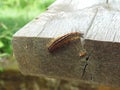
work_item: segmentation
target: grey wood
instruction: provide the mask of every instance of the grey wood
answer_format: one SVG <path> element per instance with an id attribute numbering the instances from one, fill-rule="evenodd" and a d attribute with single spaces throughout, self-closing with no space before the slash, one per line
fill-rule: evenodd
<path id="1" fill-rule="evenodd" d="M 110 7 L 115 10 L 118 10 L 119 12 L 120 8 L 120 0 L 108 0 L 109 7 Z"/>
<path id="2" fill-rule="evenodd" d="M 21 29 L 17 32 L 16 32 L 14 36 L 16 37 L 20 36 L 31 37 L 45 37 L 43 38 L 49 37 L 51 38 L 60 36 L 67 33 L 71 31 L 72 32 L 79 31 L 83 33 L 86 32 L 86 31 L 90 24 L 92 20 L 92 19 L 96 13 L 97 11 L 97 9 L 95 8 L 90 8 L 88 9 L 76 11 L 72 11 L 68 12 L 67 13 L 62 11 L 60 12 L 52 12 L 52 10 L 49 10 L 42 14 L 26 25 Z M 83 27 L 80 27 L 81 26 Z"/>
<path id="3" fill-rule="evenodd" d="M 119 87 L 120 85 L 120 60 L 120 29 L 119 31 L 120 25 L 120 14 L 119 10 L 116 10 L 110 6 L 109 1 L 105 0 L 90 0 L 91 4 L 88 3 L 90 2 L 84 2 L 83 0 L 77 1 L 79 0 L 58 0 L 49 7 L 48 10 L 33 20 L 22 28 L 17 32 L 14 34 L 13 39 L 13 47 L 14 53 L 19 65 L 19 67 L 22 73 L 27 75 L 44 76 L 52 77 L 57 78 L 68 79 L 79 80 L 83 80 L 91 82 L 95 82 L 101 84 L 102 84 Z M 83 37 L 85 38 L 80 38 L 79 40 L 73 41 L 55 51 L 55 53 L 49 53 L 48 49 L 48 45 L 53 39 L 61 36 L 71 32 L 79 32 L 84 34 Z M 87 54 L 83 57 L 79 57 L 79 53 L 84 50 L 88 51 L 87 52 Z M 80 2 L 86 3 L 88 5 L 81 7 L 77 7 L 82 4 Z M 61 2 L 66 2 L 62 4 Z"/>
<path id="4" fill-rule="evenodd" d="M 67 11 L 72 9 L 73 10 L 77 10 L 86 8 L 91 7 L 95 5 L 103 4 L 107 2 L 107 0 L 57 0 L 51 5 L 50 5 L 48 9 L 56 9 L 59 11 L 60 10 L 66 10 L 67 7 Z M 61 8 L 61 6 L 62 6 L 62 7 Z M 53 7 L 54 8 L 52 8 L 52 7 Z"/>
<path id="5" fill-rule="evenodd" d="M 95 18 L 93 23 L 92 24 L 92 25 L 89 30 L 87 34 L 86 39 L 96 40 L 101 41 L 112 42 L 116 42 L 120 43 L 120 29 L 119 31 L 120 25 L 119 27 L 120 21 L 120 12 L 106 9 L 102 8 L 99 8 L 98 12 Z"/>

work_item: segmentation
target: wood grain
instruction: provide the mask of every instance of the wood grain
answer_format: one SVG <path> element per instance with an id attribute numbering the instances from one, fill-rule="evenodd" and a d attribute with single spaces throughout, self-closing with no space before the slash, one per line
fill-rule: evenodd
<path id="1" fill-rule="evenodd" d="M 19 65 L 19 67 L 22 73 L 27 75 L 44 76 L 66 79 L 80 80 L 84 80 L 90 82 L 94 82 L 111 86 L 118 87 L 120 86 L 120 60 L 120 24 L 120 11 L 116 9 L 113 8 L 110 4 L 109 0 L 100 0 L 102 1 L 94 0 L 90 0 L 92 4 L 90 4 L 81 0 L 78 4 L 78 0 L 67 0 L 69 1 L 63 0 L 58 0 L 50 6 L 47 11 L 42 14 L 32 21 L 26 25 L 24 27 L 14 34 L 13 39 L 13 45 L 14 53 Z M 50 54 L 47 49 L 47 45 L 51 40 L 51 39 L 62 36 L 71 32 L 80 32 L 84 33 L 83 38 L 81 38 L 73 43 L 68 44 L 68 45 L 63 47 L 55 53 L 54 54 Z M 88 54 L 83 57 L 80 57 L 79 54 L 82 50 L 86 50 Z M 83 3 L 79 3 L 82 2 L 88 4 L 88 6 L 84 7 L 77 7 Z M 62 1 L 66 3 L 61 4 Z M 97 2 L 92 2 L 92 1 L 96 1 Z M 82 47 L 84 44 L 84 48 Z M 69 2 L 69 7 L 68 5 Z"/>

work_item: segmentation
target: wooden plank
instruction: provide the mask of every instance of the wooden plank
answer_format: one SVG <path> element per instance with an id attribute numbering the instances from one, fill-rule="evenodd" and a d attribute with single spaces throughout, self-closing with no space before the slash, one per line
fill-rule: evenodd
<path id="1" fill-rule="evenodd" d="M 33 32 L 34 27 L 38 27 L 38 24 L 37 24 L 29 23 L 28 25 L 27 31 L 26 29 L 25 27 L 16 33 L 13 38 L 13 45 L 16 58 L 18 60 L 21 71 L 25 74 L 29 74 L 38 75 L 41 73 L 45 74 L 49 76 L 62 76 L 62 75 L 64 71 L 65 76 L 68 75 L 72 76 L 72 73 L 78 75 L 78 76 L 80 75 L 76 73 L 79 71 L 74 72 L 74 70 L 77 68 L 75 67 L 72 71 L 70 67 L 73 67 L 77 65 L 75 64 L 79 65 L 78 62 L 79 58 L 80 59 L 79 55 L 80 45 L 81 42 L 78 43 L 77 46 L 73 44 L 72 46 L 74 46 L 73 49 L 68 49 L 72 47 L 69 46 L 65 51 L 63 48 L 62 52 L 57 52 L 59 53 L 55 55 L 51 55 L 48 51 L 47 49 L 47 45 L 50 41 L 52 37 L 53 38 L 60 36 L 69 32 L 75 32 L 80 30 L 85 31 L 89 28 L 90 24 L 96 13 L 96 10 L 94 9 L 88 9 L 84 11 L 80 11 L 80 16 L 81 14 L 80 18 L 79 15 L 74 15 L 76 16 L 72 18 L 71 15 L 72 14 L 71 12 L 70 16 L 66 18 L 64 17 L 57 21 L 56 19 L 52 21 L 44 28 L 42 32 L 41 31 L 34 35 L 35 30 Z M 72 25 L 72 22 L 74 22 L 77 24 L 74 24 L 75 26 Z M 75 63 L 73 58 L 76 58 L 76 62 Z M 71 17 L 71 22 L 69 22 L 70 18 L 69 17 Z M 64 22 L 65 19 L 67 19 L 65 24 Z M 68 68 L 65 69 L 65 68 L 67 64 Z M 71 55 L 71 53 L 74 53 L 74 55 Z M 79 27 L 82 25 L 84 27 Z M 79 20 L 80 22 L 76 21 Z M 33 28 L 30 27 L 34 26 L 33 27 Z M 34 33 L 32 34 L 31 34 L 32 32 Z M 62 65 L 63 69 L 61 67 Z M 50 67 L 52 68 L 47 68 Z M 53 23 L 54 21 L 54 25 Z M 62 24 L 63 22 L 64 24 Z M 26 34 L 26 30 L 27 32 Z M 66 64 L 65 62 L 66 60 Z M 80 66 L 79 68 L 81 68 Z M 76 30 L 73 30 L 74 29 Z M 30 67 L 32 68 L 29 68 Z M 28 70 L 29 69 L 31 70 Z"/>
<path id="2" fill-rule="evenodd" d="M 96 40 L 99 41 L 114 42 L 120 42 L 120 29 L 119 31 L 120 25 L 119 27 L 120 21 L 120 12 L 111 10 L 108 10 L 103 8 L 99 8 L 98 12 L 91 27 L 88 32 L 86 36 L 86 39 Z"/>
<path id="3" fill-rule="evenodd" d="M 108 0 L 109 7 L 115 10 L 118 10 L 119 12 L 120 8 L 120 0 Z"/>
<path id="4" fill-rule="evenodd" d="M 76 42 L 67 45 L 69 46 L 65 47 L 64 47 L 55 54 L 53 54 L 49 53 L 47 49 L 47 45 L 51 40 L 51 38 L 55 38 L 59 36 L 63 35 L 70 32 L 86 32 L 90 25 L 92 21 L 96 14 L 97 9 L 96 8 L 92 8 L 90 9 L 86 9 L 82 11 L 76 12 L 75 13 L 71 12 L 67 13 L 68 14 L 63 13 L 63 16 L 60 15 L 54 18 L 53 19 L 52 21 L 47 23 L 46 28 L 45 26 L 42 30 L 44 31 L 41 31 L 41 28 L 39 29 L 33 27 L 43 27 L 39 22 L 43 23 L 41 19 L 30 22 L 27 26 L 24 27 L 15 34 L 13 38 L 13 46 L 15 55 L 17 60 L 19 64 L 20 69 L 23 74 L 38 75 L 36 76 L 43 75 L 49 76 L 51 77 L 68 78 L 77 79 L 82 77 L 82 74 L 84 66 L 85 60 L 83 59 L 82 63 L 81 63 L 79 55 L 80 50 L 84 49 L 82 48 L 80 40 L 79 40 Z"/>
<path id="5" fill-rule="evenodd" d="M 89 8 L 91 9 L 87 9 L 80 11 L 81 10 L 77 11 L 72 11 L 67 13 L 63 12 L 53 13 L 55 12 L 49 11 L 48 11 L 43 14 L 42 14 L 38 17 L 29 23 L 17 32 L 15 33 L 14 37 L 40 37 L 47 38 L 45 37 L 53 38 L 66 34 L 66 33 L 78 31 L 83 32 L 83 33 L 86 32 L 87 28 L 90 26 L 91 22 L 97 11 L 97 9 L 95 8 Z"/>
<path id="6" fill-rule="evenodd" d="M 22 73 L 27 75 L 44 76 L 59 78 L 68 79 L 81 80 L 85 80 L 91 82 L 96 82 L 102 84 L 114 86 L 119 87 L 120 85 L 120 81 L 119 76 L 120 78 L 120 73 L 118 73 L 120 70 L 120 60 L 119 62 L 120 57 L 119 52 L 120 54 L 120 32 L 119 28 L 120 16 L 120 12 L 108 9 L 103 7 L 97 6 L 95 6 L 81 10 L 74 10 L 73 8 L 67 9 L 65 11 L 62 9 L 57 9 L 60 7 L 53 9 L 54 3 L 53 6 L 49 8 L 46 12 L 42 14 L 38 17 L 29 23 L 15 34 L 13 37 L 13 46 L 15 55 Z M 47 46 L 52 39 L 66 34 L 72 32 L 82 32 L 84 37 L 79 40 L 69 43 L 63 47 L 59 49 L 54 53 L 49 53 Z M 79 53 L 85 49 L 87 51 L 87 55 L 83 57 L 79 57 Z"/>
<path id="7" fill-rule="evenodd" d="M 109 42 L 97 41 L 86 40 L 85 42 L 86 42 L 85 46 L 86 50 L 90 53 L 90 56 L 87 62 L 88 64 L 86 70 L 86 74 L 85 73 L 84 77 L 86 81 L 86 75 L 89 72 L 91 72 L 91 74 L 88 74 L 91 76 L 91 80 L 95 82 L 101 83 L 106 85 L 117 86 L 119 87 L 120 85 L 120 72 L 119 74 L 120 70 L 120 54 L 119 56 L 120 50 L 120 43 L 113 43 Z"/>
<path id="8" fill-rule="evenodd" d="M 119 31 L 120 25 L 119 27 L 120 19 L 120 12 L 116 11 L 113 11 L 102 8 L 99 8 L 98 12 L 91 27 L 88 32 L 86 36 L 85 43 L 85 47 L 88 52 L 90 52 L 91 55 L 88 62 L 89 63 L 86 72 L 90 72 L 90 68 L 91 69 L 91 73 L 92 81 L 96 81 L 100 83 L 108 83 L 112 85 L 116 85 L 120 86 L 120 67 L 120 48 L 120 29 Z"/>
<path id="9" fill-rule="evenodd" d="M 106 0 L 56 0 L 51 6 L 50 5 L 48 9 L 55 9 L 53 10 L 57 9 L 58 12 L 60 10 L 65 11 L 74 10 L 78 10 L 90 7 L 94 6 L 92 5 L 104 4 L 108 1 Z"/>

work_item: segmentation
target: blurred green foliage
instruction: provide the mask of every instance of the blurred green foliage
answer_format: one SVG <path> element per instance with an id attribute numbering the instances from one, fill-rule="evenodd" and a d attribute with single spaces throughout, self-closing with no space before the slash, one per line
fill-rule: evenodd
<path id="1" fill-rule="evenodd" d="M 53 0 L 0 0 L 0 57 L 9 56 L 13 55 L 12 54 L 12 44 L 11 46 L 12 35 L 18 30 L 31 20 L 37 16 L 42 12 L 45 11 L 48 6 L 53 2 L 55 1 Z"/>

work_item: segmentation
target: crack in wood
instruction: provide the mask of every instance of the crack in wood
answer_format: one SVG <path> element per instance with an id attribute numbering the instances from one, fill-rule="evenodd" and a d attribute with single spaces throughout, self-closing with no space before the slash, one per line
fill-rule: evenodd
<path id="1" fill-rule="evenodd" d="M 98 12 L 98 8 L 97 8 L 94 16 L 93 19 L 92 19 L 90 24 L 87 30 L 86 31 L 86 32 L 85 37 L 93 24 L 94 21 L 96 17 Z"/>
<path id="2" fill-rule="evenodd" d="M 83 72 L 81 76 L 83 78 L 85 76 L 86 70 L 88 66 L 88 62 L 92 53 L 92 50 L 88 55 L 85 60 L 86 60 L 83 70 Z M 93 77 L 91 74 L 91 79 L 92 81 Z"/>
<path id="3" fill-rule="evenodd" d="M 48 23 L 45 23 L 43 26 L 42 30 L 38 33 L 37 37 L 43 32 Z"/>
<path id="4" fill-rule="evenodd" d="M 86 69 L 88 65 L 88 63 L 86 62 L 83 69 L 82 78 L 83 78 L 86 72 Z"/>
<path id="5" fill-rule="evenodd" d="M 88 61 L 90 56 L 90 53 L 86 58 L 86 60 L 83 70 L 82 76 L 81 77 L 83 78 L 86 72 L 86 69 L 88 65 Z"/>

